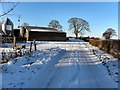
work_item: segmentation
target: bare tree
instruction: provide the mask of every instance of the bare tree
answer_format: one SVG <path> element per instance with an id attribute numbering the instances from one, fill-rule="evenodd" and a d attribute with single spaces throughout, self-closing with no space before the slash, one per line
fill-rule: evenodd
<path id="1" fill-rule="evenodd" d="M 22 25 L 22 34 L 24 38 L 26 35 L 26 28 L 30 25 L 26 22 L 25 21 Z M 28 29 L 29 31 L 29 28 Z"/>
<path id="2" fill-rule="evenodd" d="M 118 36 L 116 35 L 116 31 L 114 29 L 110 28 L 109 28 L 103 33 L 103 37 L 106 39 L 109 39 L 114 36 Z"/>
<path id="3" fill-rule="evenodd" d="M 21 25 L 25 27 L 28 26 L 30 25 L 26 22 L 25 22 Z"/>
<path id="4" fill-rule="evenodd" d="M 68 20 L 69 25 L 69 29 L 73 31 L 76 37 L 77 38 L 78 38 L 78 34 L 84 34 L 85 29 L 86 31 L 90 31 L 88 22 L 87 21 L 80 18 L 77 18 L 75 17 Z"/>
<path id="5" fill-rule="evenodd" d="M 2 4 L 2 8 L 5 8 L 3 7 L 4 3 L 7 3 L 9 8 L 7 8 L 7 10 L 5 10 L 5 12 L 1 14 L 0 13 L 0 17 L 4 16 L 8 14 L 16 8 L 19 3 L 19 2 L 14 3 L 16 2 L 13 3 L 14 2 L 3 2 L 2 0 L 0 3 Z M 9 4 L 11 3 L 12 3 L 12 5 L 14 6 L 10 7 L 9 6 Z"/>
<path id="6" fill-rule="evenodd" d="M 61 31 L 62 29 L 62 25 L 60 25 L 60 23 L 56 20 L 52 20 L 49 24 L 48 26 L 51 28 L 57 29 Z"/>

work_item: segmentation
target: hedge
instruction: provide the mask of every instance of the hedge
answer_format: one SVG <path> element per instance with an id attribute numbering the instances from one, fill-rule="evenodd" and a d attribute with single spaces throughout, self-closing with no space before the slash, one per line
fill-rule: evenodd
<path id="1" fill-rule="evenodd" d="M 120 40 L 98 40 L 90 39 L 89 42 L 90 44 L 97 47 L 101 50 L 103 50 L 108 53 L 119 59 L 120 59 Z"/>

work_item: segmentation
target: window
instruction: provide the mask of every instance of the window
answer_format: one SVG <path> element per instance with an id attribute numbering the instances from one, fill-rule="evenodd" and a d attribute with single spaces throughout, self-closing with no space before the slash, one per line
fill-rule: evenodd
<path id="1" fill-rule="evenodd" d="M 6 25 L 6 30 L 12 30 L 12 25 Z"/>

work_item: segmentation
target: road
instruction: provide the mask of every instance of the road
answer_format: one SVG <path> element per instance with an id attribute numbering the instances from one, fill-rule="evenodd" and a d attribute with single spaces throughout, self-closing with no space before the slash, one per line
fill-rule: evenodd
<path id="1" fill-rule="evenodd" d="M 44 70 L 41 70 L 38 76 L 34 78 L 34 79 L 30 85 L 29 86 L 29 87 L 36 88 L 117 88 L 117 85 L 113 80 L 108 74 L 107 71 L 101 63 L 99 59 L 93 54 L 87 46 L 82 43 L 71 43 L 67 44 L 56 44 L 56 48 L 57 47 L 66 49 L 65 50 L 59 57 L 52 61 L 48 67 L 44 68 Z M 54 47 L 55 45 L 55 44 L 53 45 Z"/>

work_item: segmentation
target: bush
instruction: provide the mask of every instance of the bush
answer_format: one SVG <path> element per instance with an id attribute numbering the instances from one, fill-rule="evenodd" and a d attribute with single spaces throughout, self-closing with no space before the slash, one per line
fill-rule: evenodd
<path id="1" fill-rule="evenodd" d="M 103 50 L 108 53 L 113 55 L 115 57 L 120 59 L 120 54 L 119 56 L 120 50 L 119 46 L 120 48 L 120 40 L 100 40 L 90 39 L 89 42 L 90 44 L 99 48 L 99 49 Z"/>

